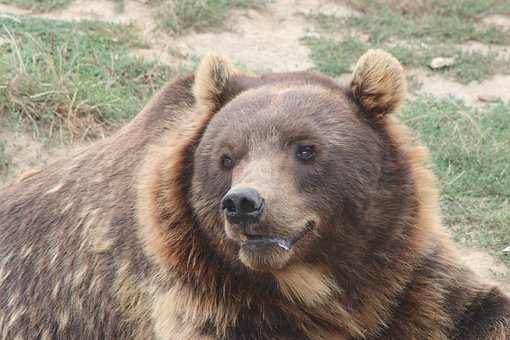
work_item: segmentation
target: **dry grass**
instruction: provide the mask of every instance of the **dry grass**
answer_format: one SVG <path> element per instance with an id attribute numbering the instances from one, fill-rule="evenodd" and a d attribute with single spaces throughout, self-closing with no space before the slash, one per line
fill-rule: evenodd
<path id="1" fill-rule="evenodd" d="M 224 28 L 229 16 L 230 10 L 244 8 L 260 8 L 268 0 L 162 0 L 153 2 L 158 6 L 158 11 L 157 20 L 160 27 L 175 34 L 180 35 L 192 31 L 201 31 L 222 28 Z"/>
<path id="2" fill-rule="evenodd" d="M 176 73 L 174 69 L 152 62 L 148 62 L 131 56 L 129 47 L 144 47 L 143 43 L 131 27 L 95 22 L 65 22 L 23 17 L 1 17 L 0 22 L 0 35 L 8 42 L 0 46 L 0 111 L 13 119 L 19 119 L 30 123 L 35 131 L 44 131 L 50 135 L 60 135 L 62 131 L 74 137 L 87 138 L 103 134 L 136 114 L 153 92 Z"/>
<path id="3" fill-rule="evenodd" d="M 487 248 L 510 266 L 510 258 L 501 251 L 510 241 L 510 160 L 510 103 L 499 103 L 476 109 L 465 106 L 462 102 L 452 99 L 439 99 L 432 97 L 420 97 L 406 103 L 402 111 L 402 119 L 417 131 L 422 141 L 431 149 L 436 171 L 440 178 L 442 189 L 442 209 L 446 224 L 452 229 L 457 240 L 468 245 Z"/>

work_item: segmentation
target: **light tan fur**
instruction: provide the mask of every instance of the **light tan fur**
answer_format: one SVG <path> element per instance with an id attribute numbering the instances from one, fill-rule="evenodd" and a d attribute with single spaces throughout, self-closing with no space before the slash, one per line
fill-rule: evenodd
<path id="1" fill-rule="evenodd" d="M 137 216 L 140 221 L 140 226 L 139 235 L 148 254 L 153 257 L 160 264 L 164 266 L 176 264 L 167 256 L 167 239 L 168 237 L 160 225 L 154 212 L 158 211 L 156 198 L 160 191 L 161 185 L 160 181 L 163 173 L 174 173 L 179 170 L 171 167 L 177 167 L 181 164 L 170 161 L 177 157 L 176 153 L 180 151 L 174 147 L 175 140 L 181 140 L 184 138 L 189 138 L 200 125 L 200 120 L 189 111 L 189 116 L 186 112 L 180 117 L 187 117 L 175 122 L 175 127 L 180 127 L 177 129 L 169 129 L 170 132 L 164 135 L 159 142 L 151 146 L 139 174 L 138 191 L 139 195 Z M 180 214 L 179 210 L 173 213 Z"/>
<path id="2" fill-rule="evenodd" d="M 21 182 L 25 180 L 34 175 L 35 175 L 41 171 L 41 169 L 29 169 L 20 174 L 15 180 L 16 184 L 17 182 Z"/>
<path id="3" fill-rule="evenodd" d="M 227 327 L 235 324 L 237 315 L 236 310 L 228 309 L 219 299 L 212 299 L 208 296 L 182 283 L 178 283 L 166 292 L 156 296 L 153 305 L 152 316 L 155 321 L 155 329 L 158 339 L 197 339 L 196 329 L 198 329 L 209 321 L 211 321 L 218 325 L 223 325 L 223 333 Z"/>
<path id="4" fill-rule="evenodd" d="M 354 69 L 350 86 L 353 93 L 354 97 L 365 110 L 381 115 L 397 111 L 405 95 L 406 89 L 406 81 L 402 66 L 393 56 L 381 50 L 368 50 L 358 61 Z"/>
<path id="5" fill-rule="evenodd" d="M 407 158 L 415 185 L 415 190 L 419 204 L 419 208 L 417 222 L 417 226 L 424 231 L 416 246 L 423 249 L 431 249 L 435 241 L 440 240 L 442 245 L 448 249 L 448 252 L 452 254 L 454 262 L 457 259 L 456 250 L 452 243 L 448 234 L 442 225 L 441 213 L 439 204 L 440 200 L 440 193 L 438 181 L 432 170 L 433 166 L 428 148 L 418 143 L 412 131 L 395 116 L 388 116 L 385 122 L 385 127 L 392 138 L 399 146 Z"/>
<path id="6" fill-rule="evenodd" d="M 334 281 L 330 274 L 328 274 L 326 269 L 322 269 L 317 266 L 313 266 L 300 263 L 288 266 L 274 273 L 280 289 L 286 298 L 296 303 L 303 303 L 309 306 L 314 306 L 322 304 L 335 295 L 342 293 Z"/>
<path id="7" fill-rule="evenodd" d="M 195 74 L 195 80 L 193 88 L 193 92 L 199 112 L 204 113 L 216 112 L 219 108 L 219 104 L 218 99 L 223 91 L 230 77 L 237 73 L 229 61 L 213 54 L 209 54 L 203 58 Z"/>

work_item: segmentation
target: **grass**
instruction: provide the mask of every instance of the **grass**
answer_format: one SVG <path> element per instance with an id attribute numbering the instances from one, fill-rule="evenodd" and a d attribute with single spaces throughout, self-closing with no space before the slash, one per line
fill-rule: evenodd
<path id="1" fill-rule="evenodd" d="M 156 19 L 160 27 L 175 34 L 180 35 L 192 31 L 203 31 L 207 29 L 214 29 L 223 28 L 229 16 L 229 11 L 238 8 L 254 8 L 262 6 L 267 0 L 161 0 L 156 2 L 158 7 Z"/>
<path id="2" fill-rule="evenodd" d="M 445 74 L 451 78 L 455 79 L 461 83 L 465 84 L 474 81 L 482 81 L 496 74 L 508 74 L 510 71 L 510 60 L 506 59 L 498 58 L 497 54 L 493 53 L 484 54 L 476 52 L 465 52 L 452 50 L 449 55 L 446 51 L 441 56 L 456 56 L 455 65 L 436 71 L 437 72 Z"/>
<path id="3" fill-rule="evenodd" d="M 64 7 L 74 0 L 0 0 L 0 3 L 3 3 L 16 6 L 22 8 L 29 9 L 33 11 L 45 12 Z"/>
<path id="4" fill-rule="evenodd" d="M 224 28 L 231 9 L 261 8 L 268 0 L 151 0 L 150 3 L 157 7 L 156 13 L 156 20 L 160 28 L 178 35 L 184 34 L 191 31 L 202 31 L 208 29 L 215 29 Z M 46 12 L 65 7 L 75 0 L 0 0 L 0 3 L 10 4 L 22 8 L 29 9 L 35 12 Z M 114 2 L 117 12 L 122 13 L 125 7 L 125 0 L 107 0 Z"/>
<path id="5" fill-rule="evenodd" d="M 388 8 L 401 14 L 406 14 L 412 16 L 421 16 L 433 14 L 450 17 L 455 16 L 470 19 L 479 19 L 483 16 L 497 14 L 507 15 L 510 14 L 510 4 L 504 0 L 457 0 L 452 2 L 447 0 L 347 0 L 348 3 L 357 10 L 365 13 L 371 11 L 377 10 L 383 7 Z"/>
<path id="6" fill-rule="evenodd" d="M 478 110 L 467 107 L 462 102 L 452 99 L 442 99 L 422 96 L 413 101 L 408 101 L 404 106 L 401 114 L 403 121 L 418 131 L 421 140 L 430 148 L 442 188 L 442 205 L 445 222 L 453 232 L 457 240 L 465 244 L 481 246 L 489 249 L 510 267 L 510 257 L 505 255 L 501 251 L 510 241 L 509 227 L 510 223 L 510 152 L 510 104 L 501 102 Z"/>
<path id="7" fill-rule="evenodd" d="M 34 12 L 46 12 L 66 7 L 68 5 L 75 0 L 0 0 L 0 3 L 3 3 L 26 9 L 32 10 Z M 108 1 L 112 1 L 115 3 L 116 9 L 119 13 L 123 12 L 125 4 L 125 0 L 106 0 Z"/>
<path id="8" fill-rule="evenodd" d="M 145 46 L 132 27 L 91 21 L 67 22 L 24 17 L 5 16 L 0 18 L 0 36 L 9 42 L 0 46 L 0 112 L 13 118 L 31 122 L 36 131 L 49 131 L 50 135 L 58 131 L 85 138 L 100 135 L 129 118 L 139 111 L 149 96 L 175 74 L 174 69 L 151 62 L 147 62 L 131 56 L 129 48 L 140 48 Z"/>
<path id="9" fill-rule="evenodd" d="M 458 46 L 466 41 L 477 41 L 487 44 L 510 44 L 510 31 L 494 26 L 482 25 L 482 18 L 489 14 L 510 14 L 510 2 L 497 0 L 459 0 L 455 1 L 435 0 L 400 1 L 392 0 L 350 0 L 349 3 L 362 14 L 340 18 L 331 15 L 317 14 L 310 14 L 309 18 L 316 24 L 322 34 L 318 37 L 306 38 L 302 41 L 312 50 L 311 55 L 319 70 L 333 76 L 347 71 L 360 54 L 370 48 L 382 48 L 395 55 L 405 66 L 416 67 L 427 67 L 434 57 L 456 57 L 455 65 L 434 71 L 445 75 L 462 83 L 485 80 L 497 73 L 510 73 L 510 59 L 498 57 L 496 53 L 466 52 Z M 340 32 L 344 38 L 339 41 L 334 37 Z"/>
<path id="10" fill-rule="evenodd" d="M 451 43 L 460 43 L 471 40 L 475 40 L 485 43 L 504 44 L 510 42 L 510 32 L 491 26 L 480 25 L 481 17 L 490 14 L 510 14 L 510 6 L 507 1 L 499 0 L 425 0 L 407 1 L 385 0 L 349 0 L 351 5 L 366 15 L 349 17 L 342 21 L 342 25 L 360 30 L 369 34 L 371 42 L 377 43 L 390 39 L 410 40 L 417 39 L 428 42 Z"/>
<path id="11" fill-rule="evenodd" d="M 368 48 L 368 46 L 355 37 L 349 37 L 339 42 L 331 38 L 317 37 L 305 37 L 301 39 L 302 43 L 310 49 L 310 56 L 317 70 L 325 74 L 332 76 L 336 76 L 350 72 L 353 65 L 358 59 Z"/>
<path id="12" fill-rule="evenodd" d="M 116 11 L 119 13 L 123 13 L 125 9 L 125 0 L 109 0 L 114 2 Z"/>
<path id="13" fill-rule="evenodd" d="M 434 57 L 456 57 L 455 64 L 445 68 L 433 71 L 445 75 L 462 83 L 468 83 L 472 81 L 482 81 L 498 73 L 510 73 L 510 60 L 498 58 L 496 54 L 492 53 L 483 54 L 478 52 L 466 52 L 453 46 L 444 46 L 433 48 L 429 48 L 412 44 L 393 44 L 389 45 L 365 43 L 355 36 L 349 36 L 339 41 L 333 38 L 321 36 L 317 37 L 308 36 L 302 39 L 302 43 L 311 49 L 310 56 L 314 62 L 316 69 L 321 72 L 331 76 L 338 76 L 344 73 L 350 73 L 353 65 L 364 52 L 371 48 L 382 48 L 396 57 L 406 67 L 426 67 Z"/>

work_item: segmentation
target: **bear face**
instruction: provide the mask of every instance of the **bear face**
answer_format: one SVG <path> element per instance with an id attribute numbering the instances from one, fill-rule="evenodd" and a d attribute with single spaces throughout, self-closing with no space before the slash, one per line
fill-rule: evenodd
<path id="1" fill-rule="evenodd" d="M 263 81 L 249 83 L 246 76 L 238 75 L 226 61 L 212 57 L 204 60 L 196 75 L 195 96 L 199 107 L 212 116 L 203 133 L 194 154 L 191 202 L 193 209 L 210 241 L 232 262 L 239 258 L 245 266 L 258 271 L 276 271 L 293 262 L 313 262 L 322 251 L 326 241 L 346 239 L 347 228 L 341 228 L 347 224 L 355 224 L 350 219 L 364 216 L 379 182 L 386 150 L 377 128 L 387 114 L 395 110 L 401 101 L 405 86 L 402 69 L 397 61 L 383 51 L 371 51 L 359 60 L 350 89 L 344 89 L 328 78 L 310 73 L 302 73 L 283 75 Z"/>

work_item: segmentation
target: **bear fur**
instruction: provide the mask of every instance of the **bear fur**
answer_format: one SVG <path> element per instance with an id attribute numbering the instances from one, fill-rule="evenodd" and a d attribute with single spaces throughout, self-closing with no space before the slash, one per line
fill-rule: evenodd
<path id="1" fill-rule="evenodd" d="M 244 340 L 339 339 L 494 339 L 510 339 L 510 300 L 497 288 L 482 282 L 458 260 L 440 221 L 437 190 L 425 147 L 419 146 L 394 115 L 405 95 L 405 78 L 401 65 L 386 52 L 371 50 L 359 59 L 348 87 L 339 85 L 329 78 L 309 72 L 284 73 L 253 77 L 238 72 L 224 59 L 214 56 L 204 58 L 195 74 L 167 84 L 134 119 L 120 131 L 3 189 L 0 195 L 0 339 L 216 339 Z M 291 249 L 244 247 L 245 230 L 226 222 L 221 205 L 221 198 L 235 185 L 254 185 L 267 199 L 263 225 L 251 226 L 282 238 L 298 234 Z M 301 163 L 285 152 L 304 142 L 316 145 L 316 159 Z M 234 169 L 219 168 L 226 152 L 234 160 Z M 311 221 L 306 229 L 294 222 Z M 217 146 L 229 140 L 228 149 Z"/>

